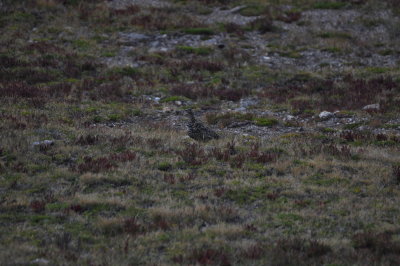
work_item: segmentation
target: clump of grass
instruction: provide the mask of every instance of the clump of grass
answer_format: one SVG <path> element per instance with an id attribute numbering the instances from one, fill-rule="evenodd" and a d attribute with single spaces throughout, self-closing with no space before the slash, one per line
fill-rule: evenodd
<path id="1" fill-rule="evenodd" d="M 188 34 L 197 35 L 213 35 L 215 31 L 210 28 L 189 28 L 187 29 L 183 29 L 184 33 Z"/>
<path id="2" fill-rule="evenodd" d="M 74 47 L 74 48 L 79 49 L 84 51 L 88 50 L 91 46 L 91 44 L 88 40 L 82 39 L 78 39 L 80 40 L 74 40 L 72 43 Z"/>
<path id="3" fill-rule="evenodd" d="M 197 166 L 205 164 L 208 160 L 208 158 L 203 148 L 199 146 L 199 145 L 195 143 L 192 144 L 188 143 L 190 144 L 185 144 L 185 149 L 176 151 L 176 155 L 177 153 L 185 163 L 191 166 Z"/>
<path id="4" fill-rule="evenodd" d="M 182 51 L 186 53 L 200 55 L 210 55 L 213 51 L 214 50 L 210 47 L 200 47 L 182 46 L 177 46 L 177 50 L 180 51 Z"/>
<path id="5" fill-rule="evenodd" d="M 343 8 L 347 6 L 347 4 L 346 2 L 332 1 L 320 1 L 322 2 L 318 2 L 313 5 L 313 8 L 318 9 L 339 9 Z"/>
<path id="6" fill-rule="evenodd" d="M 262 118 L 255 118 L 254 120 L 256 125 L 259 126 L 266 127 L 270 127 L 278 124 L 278 120 L 273 118 L 266 118 L 260 117 Z"/>
<path id="7" fill-rule="evenodd" d="M 343 32 L 322 32 L 324 33 L 319 33 L 317 36 L 321 38 L 327 39 L 328 38 L 332 38 L 348 40 L 352 40 L 353 39 L 353 35 L 352 37 L 351 34 Z"/>
<path id="8" fill-rule="evenodd" d="M 180 96 L 171 96 L 164 98 L 160 100 L 160 103 L 165 103 L 179 101 L 185 101 L 189 100 L 188 98 Z"/>
<path id="9" fill-rule="evenodd" d="M 195 84 L 180 84 L 175 86 L 170 89 L 171 94 L 178 96 L 183 96 L 193 100 L 200 98 L 209 98 L 216 97 L 221 100 L 237 101 L 246 96 L 250 94 L 249 90 L 245 89 L 231 89 L 227 88 L 221 89 L 215 89 L 207 85 L 199 84 L 193 83 Z"/>
<path id="10" fill-rule="evenodd" d="M 137 26 L 145 29 L 152 30 L 172 30 L 183 29 L 185 32 L 185 29 L 201 29 L 202 24 L 198 22 L 195 18 L 184 13 L 178 12 L 179 10 L 172 8 L 152 8 L 147 12 L 140 12 L 132 17 L 130 21 L 131 25 Z M 203 34 L 202 32 L 197 34 Z"/>
<path id="11" fill-rule="evenodd" d="M 187 98 L 195 100 L 195 99 L 200 98 L 206 98 L 212 96 L 212 89 L 209 87 L 205 85 L 199 84 L 180 84 L 175 86 L 170 89 L 171 94 L 175 95 L 176 96 L 183 96 Z"/>
<path id="12" fill-rule="evenodd" d="M 117 162 L 121 162 L 132 161 L 136 159 L 136 153 L 129 151 L 128 151 L 120 153 L 112 154 L 107 157 L 102 157 L 94 159 L 91 157 L 85 157 L 83 162 L 76 166 L 76 170 L 81 173 L 90 172 L 94 173 L 98 173 L 103 171 L 107 171 L 117 167 Z"/>
<path id="13" fill-rule="evenodd" d="M 301 258 L 306 258 L 319 257 L 331 252 L 333 251 L 329 246 L 318 242 L 314 240 L 305 240 L 297 238 L 291 239 L 284 239 L 278 240 L 274 249 L 274 253 L 277 254 L 283 252 L 286 254 L 292 254 L 296 256 L 300 259 Z"/>
<path id="14" fill-rule="evenodd" d="M 128 218 L 126 219 L 125 219 L 123 224 L 123 228 L 125 232 L 131 235 L 136 235 L 141 233 L 145 231 L 144 227 L 139 222 L 137 219 L 138 218 Z"/>
<path id="15" fill-rule="evenodd" d="M 273 20 L 270 17 L 266 16 L 267 17 L 262 17 L 250 22 L 249 27 L 251 30 L 255 30 L 261 33 L 262 34 L 269 32 L 276 32 L 279 30 L 278 27 L 273 24 Z"/>
<path id="16" fill-rule="evenodd" d="M 325 146 L 324 145 L 323 149 L 326 153 L 342 159 L 346 159 L 355 158 L 357 157 L 353 157 L 350 147 L 346 145 L 340 146 L 334 144 L 330 144 Z"/>
<path id="17" fill-rule="evenodd" d="M 193 250 L 191 254 L 188 259 L 191 263 L 196 264 L 205 265 L 209 264 L 220 265 L 231 265 L 229 257 L 223 250 L 217 250 L 209 248 L 205 249 L 199 249 Z"/>
<path id="18" fill-rule="evenodd" d="M 302 56 L 299 52 L 293 51 L 281 51 L 280 50 L 279 55 L 284 57 L 293 58 L 298 59 L 296 58 L 301 58 Z"/>
<path id="19" fill-rule="evenodd" d="M 88 134 L 86 135 L 81 135 L 75 142 L 75 144 L 86 146 L 87 145 L 93 145 L 99 142 L 99 137 L 98 135 Z"/>
<path id="20" fill-rule="evenodd" d="M 337 47 L 328 47 L 321 50 L 323 51 L 336 54 L 341 53 L 342 53 L 342 49 L 341 49 Z"/>
<path id="21" fill-rule="evenodd" d="M 130 5 L 125 8 L 121 9 L 116 9 L 112 10 L 111 15 L 116 16 L 129 16 L 134 15 L 139 13 L 142 9 L 139 5 Z"/>
<path id="22" fill-rule="evenodd" d="M 399 254 L 400 250 L 400 244 L 392 240 L 392 236 L 389 232 L 381 233 L 366 232 L 362 233 L 358 233 L 353 236 L 353 244 L 354 248 L 359 249 L 367 249 L 374 253 L 374 255 L 381 256 L 388 254 Z"/>
<path id="23" fill-rule="evenodd" d="M 190 70 L 194 70 L 199 71 L 206 70 L 213 73 L 216 72 L 220 71 L 224 69 L 224 64 L 221 62 L 215 60 L 211 60 L 198 58 L 196 59 L 191 59 L 182 61 L 178 66 L 179 67 L 183 70 L 187 71 Z"/>
<path id="24" fill-rule="evenodd" d="M 168 171 L 172 169 L 172 165 L 170 163 L 166 162 L 162 162 L 158 164 L 157 169 L 161 171 Z"/>
<path id="25" fill-rule="evenodd" d="M 246 157 L 258 163 L 263 163 L 263 164 L 277 161 L 279 157 L 283 152 L 284 151 L 277 149 L 276 151 L 275 149 L 264 151 L 260 151 L 260 143 L 256 143 L 251 145 L 251 150 L 247 153 Z"/>
<path id="26" fill-rule="evenodd" d="M 164 176 L 163 180 L 167 183 L 172 185 L 176 183 L 175 176 L 173 174 L 169 174 L 165 173 Z"/>
<path id="27" fill-rule="evenodd" d="M 267 97 L 277 103 L 290 103 L 294 109 L 304 113 L 308 110 L 314 110 L 320 108 L 324 108 L 324 110 L 337 109 L 353 110 L 360 109 L 366 105 L 376 102 L 384 106 L 385 111 L 390 110 L 398 110 L 395 104 L 389 99 L 387 95 L 393 95 L 394 91 L 399 87 L 399 83 L 389 76 L 366 79 L 356 78 L 349 74 L 340 81 L 334 81 L 329 79 L 323 80 L 313 78 L 309 78 L 305 80 L 299 80 L 295 79 L 287 81 L 285 85 L 279 84 L 273 86 L 264 88 L 264 92 L 260 93 L 260 97 Z M 311 92 L 313 97 L 309 97 Z"/>
<path id="28" fill-rule="evenodd" d="M 132 67 L 116 67 L 108 70 L 107 75 L 112 76 L 117 75 L 122 77 L 125 76 L 134 78 L 138 75 L 140 71 L 136 68 Z"/>
<path id="29" fill-rule="evenodd" d="M 250 113 L 243 113 L 229 112 L 231 113 L 226 113 L 222 114 L 212 113 L 206 114 L 206 121 L 210 124 L 220 124 L 221 126 L 225 127 L 235 122 L 251 121 L 254 117 L 254 115 Z"/>
<path id="30" fill-rule="evenodd" d="M 237 11 L 240 15 L 245 16 L 259 16 L 268 12 L 268 10 L 265 6 L 259 5 L 249 5 L 247 6 L 242 8 L 238 11 Z"/>
<path id="31" fill-rule="evenodd" d="M 238 24 L 231 22 L 223 25 L 223 31 L 226 31 L 228 33 L 232 33 L 241 36 L 245 33 L 245 31 L 244 27 Z"/>
<path id="32" fill-rule="evenodd" d="M 367 70 L 366 71 L 370 73 L 377 74 L 383 74 L 388 72 L 392 69 L 385 67 L 369 67 L 365 69 Z"/>

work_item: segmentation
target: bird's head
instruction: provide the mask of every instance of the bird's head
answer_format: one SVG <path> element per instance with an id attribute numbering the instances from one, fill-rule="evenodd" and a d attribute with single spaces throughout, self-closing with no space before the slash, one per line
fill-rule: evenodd
<path id="1" fill-rule="evenodd" d="M 195 122 L 195 117 L 192 109 L 190 108 L 186 110 L 187 113 L 191 121 L 191 122 Z"/>

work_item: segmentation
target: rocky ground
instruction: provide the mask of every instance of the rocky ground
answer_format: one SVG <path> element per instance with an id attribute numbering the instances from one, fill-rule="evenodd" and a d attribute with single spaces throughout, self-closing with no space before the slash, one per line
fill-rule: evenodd
<path id="1" fill-rule="evenodd" d="M 227 47 L 231 45 L 243 47 L 246 54 L 252 62 L 277 70 L 290 70 L 294 72 L 331 73 L 350 72 L 360 68 L 396 68 L 400 59 L 400 51 L 390 51 L 397 41 L 399 17 L 393 14 L 391 10 L 376 10 L 359 6 L 350 10 L 334 10 L 318 9 L 302 11 L 300 18 L 294 22 L 274 21 L 275 26 L 279 28 L 279 32 L 271 35 L 263 34 L 256 32 L 245 32 L 239 36 L 223 33 L 213 35 L 205 39 L 199 35 L 191 35 L 179 33 L 156 33 L 120 32 L 113 36 L 106 36 L 108 42 L 117 44 L 119 52 L 115 57 L 108 57 L 101 60 L 110 67 L 138 67 L 148 64 L 144 61 L 136 61 L 130 54 L 144 52 L 156 53 L 172 51 L 181 46 L 200 47 L 210 47 L 214 49 L 219 46 Z M 320 117 L 318 113 L 311 117 L 303 118 L 293 115 L 286 111 L 282 112 L 264 111 L 262 106 L 258 109 L 260 102 L 252 98 L 244 99 L 237 103 L 226 103 L 222 109 L 226 111 L 243 112 L 250 112 L 256 115 L 266 115 L 274 117 L 282 121 L 291 121 L 298 125 L 297 127 L 260 128 L 251 123 L 243 123 L 234 125 L 234 129 L 225 129 L 236 134 L 250 134 L 260 136 L 266 136 L 306 130 L 314 131 L 320 128 L 328 127 L 339 130 L 349 124 L 360 124 L 360 128 L 379 132 L 396 133 L 396 127 L 374 129 L 361 124 L 371 119 L 366 111 L 352 115 L 340 115 L 340 106 L 335 110 L 339 115 L 332 113 L 325 117 Z M 227 8 L 215 7 L 209 7 L 207 14 L 197 15 L 198 6 L 185 9 L 188 15 L 197 19 L 206 25 L 218 23 L 231 23 L 237 25 L 247 25 L 261 16 L 242 16 L 238 11 L 244 9 L 250 5 L 239 5 Z M 180 118 L 181 112 L 175 110 L 192 102 L 176 101 L 177 103 L 164 107 L 162 112 L 155 116 L 172 121 L 173 125 L 183 130 L 185 120 Z M 109 1 L 109 7 L 121 9 L 134 5 L 173 8 L 176 4 L 165 1 Z M 339 34 L 338 39 L 332 40 L 317 38 L 318 34 L 330 34 Z M 292 6 L 279 6 L 280 10 L 292 10 Z M 277 44 L 290 52 L 283 52 L 276 48 Z M 397 119 L 391 119 L 388 124 L 399 124 Z M 150 98 L 157 105 L 159 100 Z"/>
<path id="2" fill-rule="evenodd" d="M 304 0 L 300 1 L 228 0 L 37 0 L 23 1 L 0 0 L 0 212 L 0 264 L 15 265 L 398 265 L 400 261 L 400 191 L 400 57 L 400 5 L 394 0 L 363 0 L 341 1 Z M 193 140 L 187 135 L 188 109 L 192 109 L 196 118 L 221 137 L 205 142 Z"/>

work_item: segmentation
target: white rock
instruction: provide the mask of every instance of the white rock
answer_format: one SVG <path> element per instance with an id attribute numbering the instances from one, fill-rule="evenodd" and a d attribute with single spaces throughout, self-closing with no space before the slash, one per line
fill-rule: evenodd
<path id="1" fill-rule="evenodd" d="M 380 105 L 378 102 L 377 104 L 373 104 L 367 105 L 362 108 L 364 110 L 380 110 Z"/>
<path id="2" fill-rule="evenodd" d="M 35 259 L 30 263 L 42 265 L 46 265 L 49 264 L 50 261 L 46 259 L 40 258 L 36 258 L 38 259 Z"/>
<path id="3" fill-rule="evenodd" d="M 334 116 L 334 114 L 330 112 L 326 111 L 324 111 L 319 114 L 319 118 L 323 119 L 327 119 Z"/>
<path id="4" fill-rule="evenodd" d="M 52 140 L 44 140 L 42 141 L 37 141 L 32 143 L 32 147 L 33 146 L 48 145 L 49 146 L 54 144 L 54 141 Z"/>
<path id="5" fill-rule="evenodd" d="M 290 121 L 295 119 L 295 116 L 289 115 L 287 115 L 284 120 L 286 121 Z"/>
<path id="6" fill-rule="evenodd" d="M 181 101 L 175 101 L 175 104 L 179 106 L 183 104 L 182 103 Z"/>
<path id="7" fill-rule="evenodd" d="M 246 111 L 246 108 L 244 107 L 238 107 L 240 108 L 235 108 L 234 111 L 237 112 L 242 112 Z"/>
<path id="8" fill-rule="evenodd" d="M 173 109 L 167 106 L 166 106 L 164 107 L 163 107 L 162 111 L 165 112 L 171 112 L 172 110 Z"/>

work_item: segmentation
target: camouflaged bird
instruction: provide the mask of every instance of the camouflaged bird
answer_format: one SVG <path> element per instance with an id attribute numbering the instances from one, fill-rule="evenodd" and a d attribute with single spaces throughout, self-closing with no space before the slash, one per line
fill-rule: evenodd
<path id="1" fill-rule="evenodd" d="M 204 125 L 201 122 L 197 121 L 192 110 L 188 108 L 187 112 L 189 116 L 190 120 L 187 126 L 188 126 L 188 136 L 198 141 L 208 141 L 214 139 L 218 139 L 219 135 L 215 132 Z"/>

